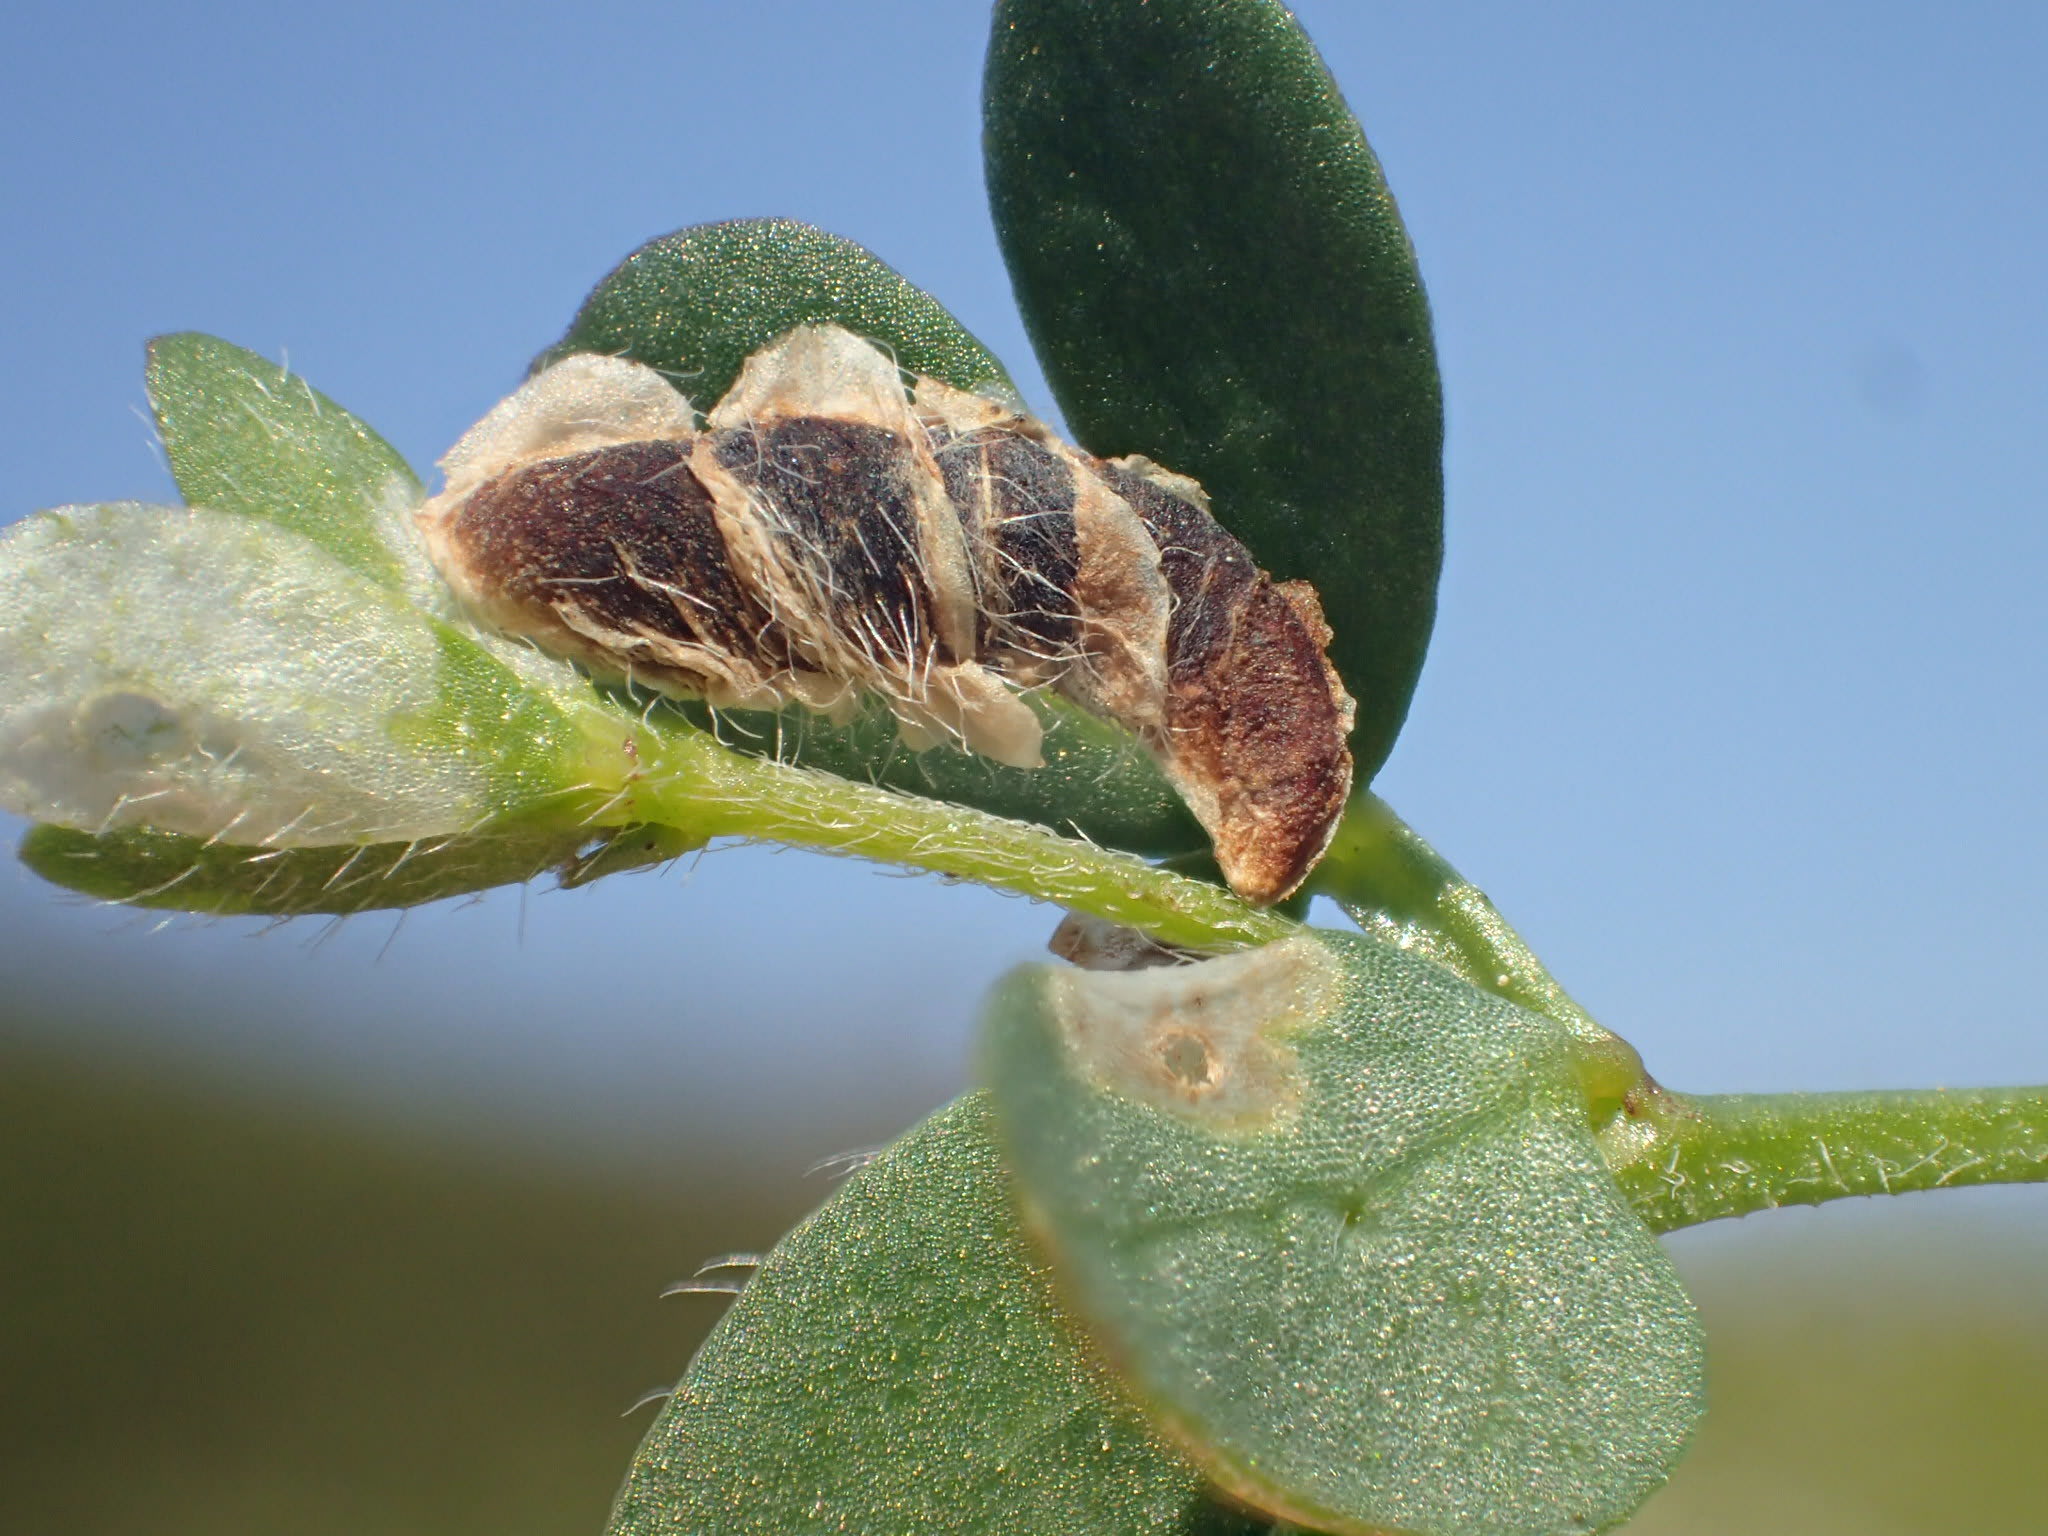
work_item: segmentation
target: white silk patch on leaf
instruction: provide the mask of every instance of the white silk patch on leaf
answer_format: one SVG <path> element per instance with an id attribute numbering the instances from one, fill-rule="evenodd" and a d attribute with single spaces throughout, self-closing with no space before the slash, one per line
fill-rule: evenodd
<path id="1" fill-rule="evenodd" d="M 447 750 L 440 685 L 443 637 L 427 617 L 301 537 L 251 518 L 216 511 L 123 504 L 61 508 L 23 521 L 0 536 L 0 806 L 33 819 L 93 831 L 133 825 L 245 844 L 299 845 L 404 840 L 470 830 L 491 811 L 489 776 L 482 759 Z"/>

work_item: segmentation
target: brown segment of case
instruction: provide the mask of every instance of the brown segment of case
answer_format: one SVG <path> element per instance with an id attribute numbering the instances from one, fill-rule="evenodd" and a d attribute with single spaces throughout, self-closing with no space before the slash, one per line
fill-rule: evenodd
<path id="1" fill-rule="evenodd" d="M 534 617 L 549 614 L 568 631 L 551 637 L 581 655 L 604 648 L 588 638 L 589 630 L 660 637 L 744 660 L 766 675 L 788 673 L 791 657 L 779 627 L 735 578 L 706 492 L 688 469 L 689 443 L 659 440 L 619 444 L 522 466 L 488 481 L 464 500 L 448 532 L 470 582 L 492 607 L 505 606 Z M 629 653 L 625 659 L 660 674 L 677 670 Z"/>
<path id="2" fill-rule="evenodd" d="M 979 429 L 936 445 L 933 452 L 949 499 L 961 516 L 977 555 L 980 596 L 977 635 L 984 661 L 1006 663 L 1012 672 L 1061 671 L 1073 655 L 1078 631 L 1078 609 L 1073 595 L 1079 559 L 1074 516 L 1075 488 L 1072 470 L 1058 453 L 1010 426 Z"/>
<path id="3" fill-rule="evenodd" d="M 1168 637 L 1167 765 L 1200 815 L 1202 796 L 1213 797 L 1213 812 L 1205 817 L 1219 864 L 1233 887 L 1255 903 L 1276 901 L 1295 890 L 1327 845 L 1349 795 L 1352 763 L 1346 743 L 1353 706 L 1324 654 L 1330 635 L 1315 594 L 1304 582 L 1275 583 L 1257 567 L 1247 549 L 1202 509 L 1125 465 L 1101 462 L 1097 471 L 1133 507 L 1159 547 L 1162 572 L 1173 598 Z"/>
<path id="4" fill-rule="evenodd" d="M 805 617 L 863 637 L 862 646 L 884 671 L 903 672 L 930 662 L 957 662 L 932 622 L 916 513 L 905 478 L 906 448 L 898 434 L 863 423 L 834 417 L 794 417 L 773 422 L 763 430 L 735 429 L 713 435 L 717 464 L 758 493 L 779 537 L 791 541 L 831 612 Z"/>
<path id="5" fill-rule="evenodd" d="M 920 423 L 921 438 L 845 416 L 772 415 L 697 438 L 633 441 L 518 465 L 470 491 L 434 532 L 458 588 L 491 622 L 608 671 L 750 709 L 797 698 L 817 709 L 837 705 L 832 685 L 884 690 L 904 725 L 1029 765 L 1037 749 L 996 706 L 1010 687 L 1048 685 L 1139 735 L 1210 834 L 1223 875 L 1249 901 L 1270 904 L 1295 890 L 1326 846 L 1349 794 L 1351 702 L 1323 654 L 1330 635 L 1311 587 L 1273 581 L 1203 506 L 1200 488 L 1141 460 L 1099 461 L 1059 443 L 1029 419 Z M 963 601 L 971 582 L 974 621 L 952 629 L 977 654 L 957 657 L 934 621 L 940 600 Z M 929 520 L 941 491 L 967 562 L 948 556 Z"/>

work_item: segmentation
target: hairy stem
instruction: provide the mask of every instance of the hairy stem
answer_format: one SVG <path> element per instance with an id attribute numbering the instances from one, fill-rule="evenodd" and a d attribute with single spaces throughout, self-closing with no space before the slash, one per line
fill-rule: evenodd
<path id="1" fill-rule="evenodd" d="M 1645 1079 L 1642 1061 L 1630 1045 L 1594 1021 L 1563 989 L 1481 890 L 1463 877 L 1379 798 L 1362 790 L 1355 794 L 1332 844 L 1312 878 L 1314 889 L 1333 898 L 1366 933 L 1425 955 L 1481 987 L 1564 1025 L 1579 1046 L 1582 1083 L 1593 1123 L 1602 1124 Z"/>
<path id="2" fill-rule="evenodd" d="M 1328 852 L 1312 878 L 1316 889 L 1337 901 L 1366 932 L 1428 955 L 1479 985 L 1588 1036 L 1606 1034 L 1560 986 L 1482 892 L 1463 877 L 1378 797 L 1363 791 L 1355 795 Z"/>
<path id="3" fill-rule="evenodd" d="M 1130 855 L 951 803 L 912 797 L 858 782 L 729 752 L 707 735 L 646 725 L 621 741 L 614 720 L 596 717 L 591 760 L 603 804 L 590 820 L 597 825 L 657 824 L 699 841 L 715 837 L 758 839 L 867 858 L 994 886 L 1143 931 L 1168 944 L 1205 951 L 1231 950 L 1271 942 L 1296 930 L 1286 917 L 1250 907 L 1223 888 L 1169 873 Z"/>
<path id="4" fill-rule="evenodd" d="M 1662 1231 L 1785 1205 L 1809 1205 L 1842 1198 L 1994 1183 L 2048 1182 L 2048 1086 L 2004 1089 L 1705 1096 L 1689 1097 L 1654 1088 L 1602 1134 L 1602 1145 L 1618 1181 L 1653 1230 Z"/>

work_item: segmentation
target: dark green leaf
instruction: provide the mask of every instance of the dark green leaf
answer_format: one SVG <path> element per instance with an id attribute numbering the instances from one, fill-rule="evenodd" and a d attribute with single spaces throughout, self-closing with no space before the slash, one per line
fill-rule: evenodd
<path id="1" fill-rule="evenodd" d="M 1005 984 L 991 1013 L 984 1063 L 1009 1164 L 1071 1304 L 1155 1415 L 1223 1488 L 1259 1508 L 1317 1530 L 1457 1536 L 1574 1536 L 1618 1524 L 1661 1484 L 1683 1450 L 1703 1403 L 1698 1320 L 1667 1258 L 1617 1187 L 1588 1129 L 1567 1031 L 1392 945 L 1326 932 L 1195 965 L 1125 974 L 1029 969 Z"/>
<path id="2" fill-rule="evenodd" d="M 1330 653 L 1360 706 L 1353 744 L 1362 783 L 1383 763 L 1404 717 L 1429 637 L 1442 549 L 1441 396 L 1427 305 L 1406 233 L 1370 148 L 1313 47 L 1277 0 L 1003 0 L 997 5 L 985 94 L 987 172 L 993 212 L 1022 309 L 1054 392 L 1077 439 L 1098 455 L 1144 454 L 1204 484 L 1218 516 L 1277 577 L 1307 579 L 1319 590 L 1336 638 Z"/>
<path id="3" fill-rule="evenodd" d="M 803 223 L 780 218 L 700 224 L 651 241 L 628 257 L 591 292 L 562 340 L 536 360 L 535 369 L 570 353 L 595 352 L 625 356 L 661 370 L 703 410 L 729 389 L 746 357 L 801 323 L 832 322 L 891 348 L 902 368 L 966 389 L 1012 391 L 1004 369 L 940 304 L 862 247 Z"/>
<path id="4" fill-rule="evenodd" d="M 400 909 L 559 872 L 565 884 L 580 884 L 595 875 L 664 861 L 688 850 L 663 828 L 633 827 L 596 835 L 579 829 L 510 829 L 479 836 L 352 846 L 263 849 L 219 843 L 146 828 L 125 828 L 99 835 L 45 824 L 31 829 L 20 846 L 21 862 L 46 880 L 89 896 L 143 907 L 221 915 L 295 916 Z"/>
<path id="5" fill-rule="evenodd" d="M 1051 1298 L 1048 1274 L 1025 1247 L 991 1135 L 986 1104 L 978 1095 L 954 1104 L 871 1163 L 770 1255 L 707 1341 L 638 1452 L 609 1526 L 610 1536 L 682 1532 L 791 1536 L 794 1532 L 943 1533 L 953 1536 L 1251 1536 L 1267 1527 L 1213 1505 L 1187 1463 L 1155 1443 L 1134 1411 L 1110 1395 Z"/>

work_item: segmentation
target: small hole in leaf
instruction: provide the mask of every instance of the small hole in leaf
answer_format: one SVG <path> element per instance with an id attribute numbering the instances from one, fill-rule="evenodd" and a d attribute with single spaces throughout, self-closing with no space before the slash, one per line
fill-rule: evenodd
<path id="1" fill-rule="evenodd" d="M 1210 1050 L 1206 1043 L 1196 1036 L 1188 1033 L 1176 1033 L 1166 1037 L 1160 1044 L 1160 1060 L 1167 1074 L 1177 1082 L 1192 1088 L 1208 1087 L 1215 1080 Z"/>

